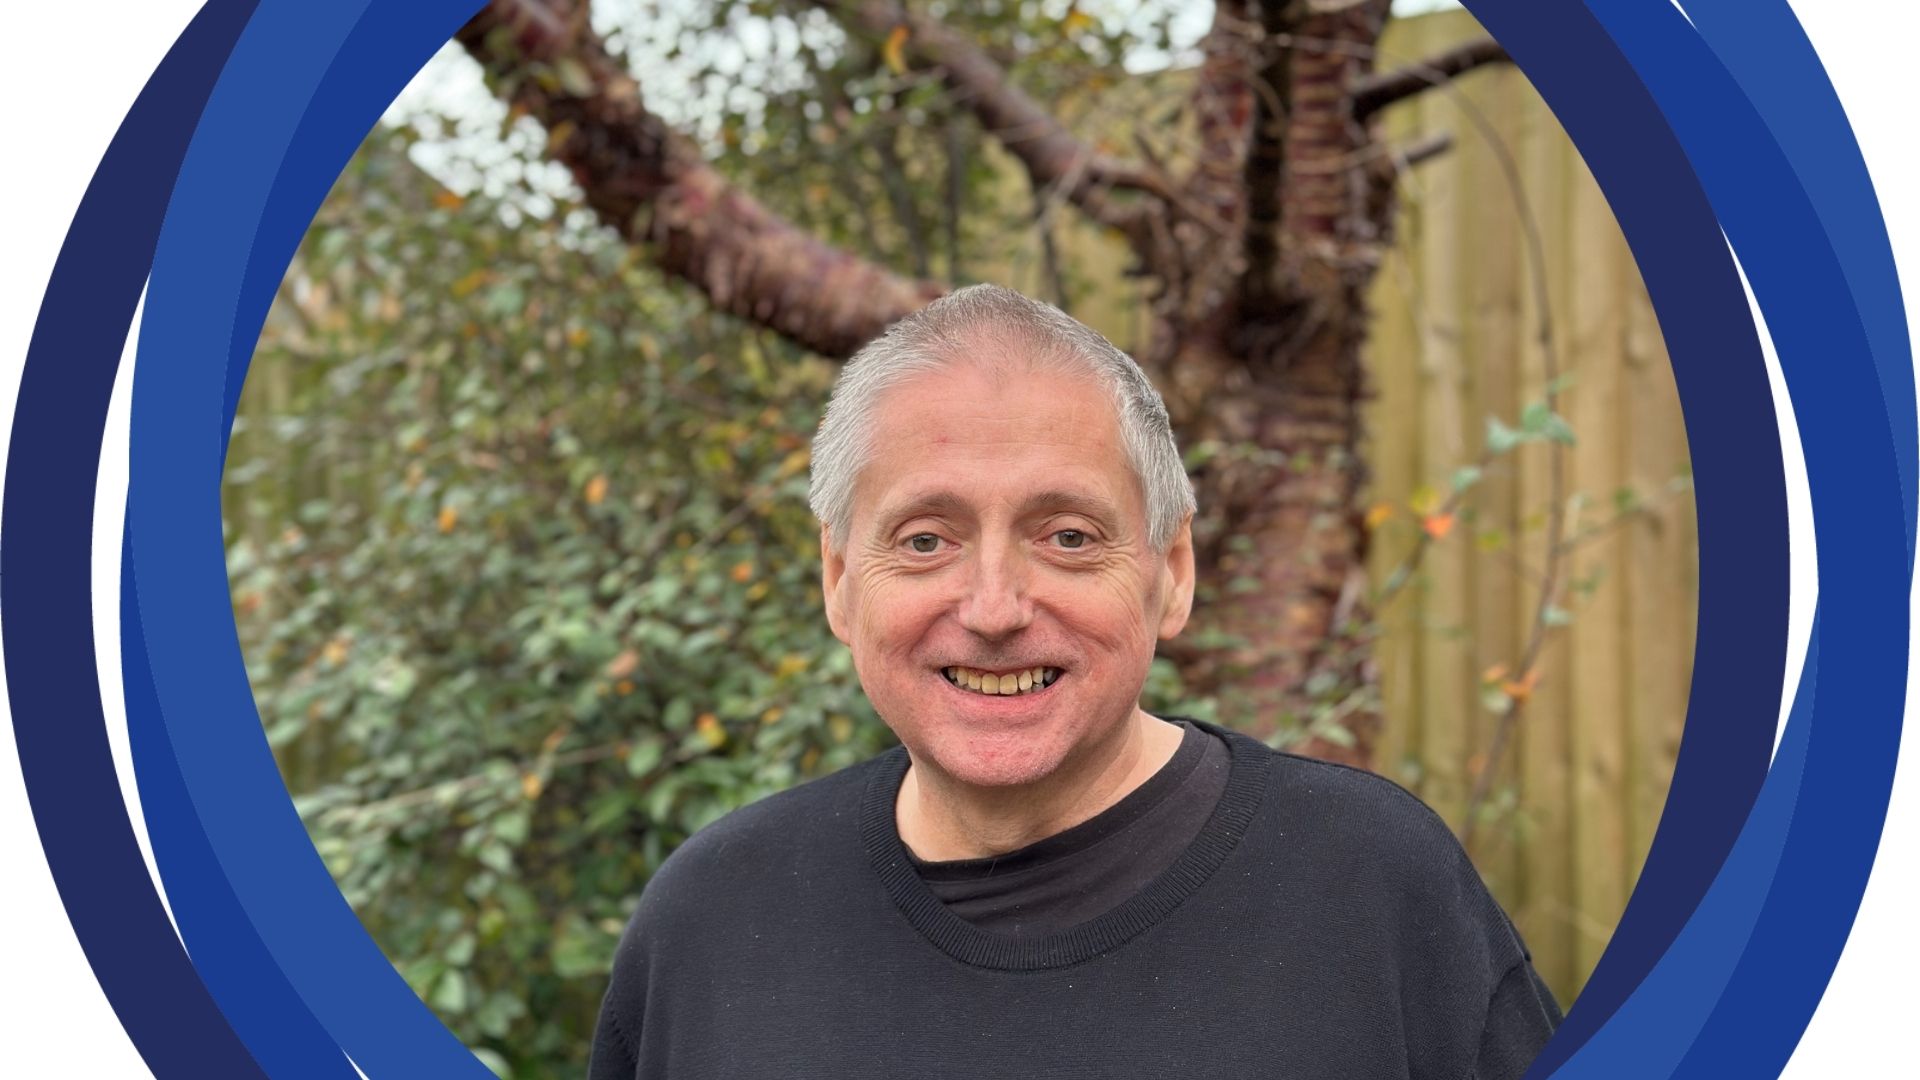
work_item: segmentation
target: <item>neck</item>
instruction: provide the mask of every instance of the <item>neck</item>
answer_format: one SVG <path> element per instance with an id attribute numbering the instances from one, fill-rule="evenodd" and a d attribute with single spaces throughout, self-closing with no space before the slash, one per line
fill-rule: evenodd
<path id="1" fill-rule="evenodd" d="M 1177 749 L 1183 736 L 1179 727 L 1138 710 L 1107 739 L 1036 783 L 987 789 L 958 782 L 914 760 L 902 782 L 896 805 L 896 821 L 903 843 L 922 860 L 939 861 L 988 857 L 1012 851 L 1085 822 L 1123 799 L 1165 765 Z"/>

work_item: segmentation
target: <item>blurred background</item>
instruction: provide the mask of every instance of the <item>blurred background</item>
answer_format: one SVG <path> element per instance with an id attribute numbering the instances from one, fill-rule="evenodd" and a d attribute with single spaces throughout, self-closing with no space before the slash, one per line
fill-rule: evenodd
<path id="1" fill-rule="evenodd" d="M 650 872 L 684 837 L 738 805 L 868 757 L 891 743 L 822 618 L 806 452 L 838 363 L 674 264 L 671 238 L 619 220 L 579 142 L 605 112 L 542 109 L 606 94 L 606 70 L 564 53 L 504 62 L 480 33 L 431 61 L 339 178 L 282 285 L 247 381 L 228 459 L 224 504 L 234 609 L 266 733 L 318 848 L 375 939 L 444 1021 L 504 1077 L 579 1073 L 615 943 Z M 1421 89 L 1384 102 L 1363 137 L 1374 232 L 1341 234 L 1340 287 L 1351 290 L 1355 417 L 1337 505 L 1316 515 L 1304 546 L 1352 561 L 1352 582 L 1309 629 L 1337 645 L 1276 692 L 1249 654 L 1248 614 L 1296 552 L 1238 524 L 1232 500 L 1259 467 L 1313 479 L 1327 461 L 1286 455 L 1189 405 L 1185 446 L 1204 502 L 1217 489 L 1208 609 L 1231 613 L 1156 661 L 1145 705 L 1249 729 L 1277 746 L 1365 765 L 1418 793 L 1459 833 L 1565 1006 L 1607 945 L 1658 824 L 1686 709 L 1696 600 L 1696 552 L 1685 434 L 1661 337 L 1630 255 L 1585 166 L 1522 76 L 1498 61 L 1444 73 L 1429 62 L 1483 36 L 1463 11 L 1431 3 L 1397 5 L 1384 33 L 1346 51 L 1367 70 L 1424 72 Z M 604 1 L 547 8 L 639 74 L 647 112 L 720 177 L 786 224 L 905 281 L 995 281 L 1060 304 L 1137 355 L 1180 397 L 1167 335 L 1170 285 L 1128 230 L 1088 209 L 1079 178 L 1042 177 L 947 81 L 925 24 L 888 31 L 821 4 Z M 1170 176 L 1208 158 L 1211 4 L 1008 2 L 913 10 L 952 29 L 1103 155 L 1144 157 Z M 1335 20 L 1369 4 L 1309 3 Z"/>

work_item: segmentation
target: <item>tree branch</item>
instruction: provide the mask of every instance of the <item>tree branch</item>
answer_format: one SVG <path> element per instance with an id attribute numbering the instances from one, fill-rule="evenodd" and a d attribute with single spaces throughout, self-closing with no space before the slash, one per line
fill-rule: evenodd
<path id="1" fill-rule="evenodd" d="M 639 86 L 586 23 L 584 4 L 565 13 L 543 0 L 494 0 L 455 36 L 480 63 L 496 92 L 547 126 L 549 155 L 569 168 L 598 217 L 632 242 L 645 245 L 660 268 L 702 290 L 716 308 L 756 323 L 826 356 L 845 358 L 895 320 L 942 294 L 942 285 L 908 280 L 806 233 L 721 177 L 686 139 L 644 108 Z"/>
<path id="2" fill-rule="evenodd" d="M 907 29 L 906 56 L 919 66 L 932 69 L 1000 144 L 1025 166 L 1035 188 L 1060 187 L 1070 201 L 1098 222 L 1120 228 L 1132 228 L 1139 210 L 1108 198 L 1113 189 L 1129 189 L 1166 197 L 1170 187 L 1156 171 L 1097 151 L 1065 128 L 1052 113 L 1013 84 L 1003 67 L 976 42 L 954 31 L 937 20 L 904 8 L 894 0 L 809 0 L 869 35 L 884 38 L 902 25 Z"/>
<path id="3" fill-rule="evenodd" d="M 1381 109 L 1488 64 L 1511 61 L 1507 51 L 1491 38 L 1483 38 L 1462 44 L 1421 61 L 1396 70 L 1373 75 L 1358 81 L 1353 87 L 1353 109 L 1356 119 L 1363 120 Z"/>

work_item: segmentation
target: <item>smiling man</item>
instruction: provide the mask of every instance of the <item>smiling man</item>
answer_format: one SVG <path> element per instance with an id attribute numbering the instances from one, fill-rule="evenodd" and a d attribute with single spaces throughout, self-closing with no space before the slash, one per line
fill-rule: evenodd
<path id="1" fill-rule="evenodd" d="M 1193 599 L 1192 493 L 1159 396 L 1130 358 L 1068 315 L 996 286 L 973 286 L 904 319 L 847 364 L 814 445 L 813 506 L 821 520 L 826 618 L 851 651 L 864 690 L 902 745 L 867 762 L 739 810 L 692 837 L 653 876 L 620 948 L 593 1045 L 593 1078 L 1132 1076 L 1493 1079 L 1520 1076 L 1562 1018 L 1517 935 L 1444 824 L 1409 794 L 1372 774 L 1276 752 L 1227 728 L 1143 712 L 1137 702 L 1158 642 L 1183 630 Z"/>

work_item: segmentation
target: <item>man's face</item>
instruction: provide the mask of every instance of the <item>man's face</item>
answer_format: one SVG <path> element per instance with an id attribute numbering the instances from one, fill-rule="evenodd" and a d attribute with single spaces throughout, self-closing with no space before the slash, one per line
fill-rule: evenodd
<path id="1" fill-rule="evenodd" d="M 877 411 L 873 453 L 856 486 L 852 527 L 842 554 L 835 555 L 823 529 L 825 598 L 833 631 L 850 647 L 863 688 L 917 762 L 969 785 L 998 786 L 1037 782 L 1111 737 L 1133 717 L 1157 639 L 1170 638 L 1184 626 L 1191 604 L 1193 564 L 1189 524 L 1158 556 L 1149 548 L 1144 504 L 1108 394 L 1089 378 L 1017 372 L 1000 378 L 963 364 L 888 390 Z M 1036 668 L 1042 679 L 1023 692 L 990 694 L 953 682 L 991 676 L 1012 690 Z"/>

